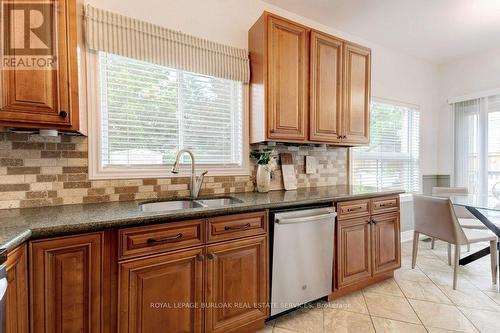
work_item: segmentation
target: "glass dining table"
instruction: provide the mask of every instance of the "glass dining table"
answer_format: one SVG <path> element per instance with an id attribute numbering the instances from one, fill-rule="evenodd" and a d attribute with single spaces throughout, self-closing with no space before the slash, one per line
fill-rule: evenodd
<path id="1" fill-rule="evenodd" d="M 493 196 L 469 194 L 467 195 L 438 195 L 441 197 L 448 197 L 454 205 L 464 207 L 475 217 L 497 236 L 500 238 L 500 200 Z M 490 248 L 489 246 L 460 259 L 459 264 L 461 265 L 465 265 L 490 254 Z M 500 267 L 500 244 L 497 242 L 497 248 L 499 252 L 499 263 L 498 267 Z"/>

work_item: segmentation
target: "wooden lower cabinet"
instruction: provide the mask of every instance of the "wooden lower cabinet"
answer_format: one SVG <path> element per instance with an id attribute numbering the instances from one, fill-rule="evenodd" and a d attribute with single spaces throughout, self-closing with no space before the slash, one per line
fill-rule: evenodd
<path id="1" fill-rule="evenodd" d="M 30 316 L 31 332 L 41 333 L 66 332 L 102 332 L 107 322 L 102 314 L 103 308 L 102 304 L 103 300 L 102 289 L 105 284 L 106 274 L 103 273 L 103 251 L 104 233 L 93 233 L 81 235 L 56 238 L 29 242 L 30 272 Z"/>
<path id="2" fill-rule="evenodd" d="M 242 327 L 252 322 L 264 320 L 267 316 L 267 309 L 266 305 L 268 292 L 267 281 L 267 236 L 262 236 L 254 238 L 232 241 L 207 247 L 207 289 L 206 332 L 241 332 Z"/>
<path id="3" fill-rule="evenodd" d="M 371 225 L 368 217 L 360 218 L 341 221 L 337 223 L 337 278 L 339 288 L 361 281 L 372 276 L 372 266 Z"/>
<path id="4" fill-rule="evenodd" d="M 339 297 L 347 292 L 356 290 L 391 276 L 393 271 L 400 267 L 401 261 L 400 226 L 399 197 L 384 197 L 376 199 L 337 203 L 338 217 L 336 228 L 336 254 L 334 292 L 331 298 Z M 362 209 L 356 209 L 362 205 L 365 216 L 357 217 Z M 379 213 L 384 211 L 389 211 L 389 213 Z"/>
<path id="5" fill-rule="evenodd" d="M 135 333 L 164 332 L 174 333 L 189 332 L 203 332 L 203 315 L 201 305 L 203 298 L 203 247 L 182 251 L 147 257 L 121 263 L 119 267 L 119 332 Z"/>
<path id="6" fill-rule="evenodd" d="M 400 267 L 401 262 L 400 239 L 400 220 L 399 213 L 391 213 L 393 214 L 378 215 L 372 216 L 373 260 L 373 273 L 376 274 L 396 269 Z"/>
<path id="7" fill-rule="evenodd" d="M 8 253 L 6 267 L 8 284 L 6 298 L 6 333 L 26 333 L 29 331 L 28 310 L 27 267 L 27 256 L 26 245 L 24 244 Z"/>

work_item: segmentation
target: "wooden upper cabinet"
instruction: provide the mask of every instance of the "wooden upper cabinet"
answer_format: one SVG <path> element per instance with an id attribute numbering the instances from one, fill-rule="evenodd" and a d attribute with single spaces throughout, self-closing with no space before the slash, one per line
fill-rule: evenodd
<path id="1" fill-rule="evenodd" d="M 28 309 L 27 266 L 27 256 L 26 245 L 24 244 L 9 253 L 7 259 L 6 267 L 8 284 L 6 298 L 6 333 L 29 333 Z"/>
<path id="2" fill-rule="evenodd" d="M 248 37 L 251 69 L 250 92 L 250 143 L 269 141 L 303 143 L 323 143 L 347 146 L 369 144 L 370 70 L 371 50 L 315 30 L 270 13 L 265 12 L 250 29 Z"/>
<path id="3" fill-rule="evenodd" d="M 7 34 L 4 40 L 4 47 L 9 48 L 11 56 L 22 57 L 44 57 L 50 61 L 55 57 L 56 61 L 52 69 L 43 68 L 37 69 L 22 69 L 18 66 L 14 69 L 10 67 L 1 71 L 0 108 L 0 126 L 19 128 L 48 128 L 71 132 L 82 132 L 82 122 L 80 121 L 78 91 L 76 0 L 54 0 L 37 5 L 30 1 L 25 1 L 31 5 L 22 8 L 35 9 L 42 13 L 44 22 L 42 26 L 36 30 L 36 37 L 24 42 L 24 48 L 19 47 L 19 43 L 23 42 L 18 35 L 11 36 Z M 5 15 L 8 26 L 25 26 L 23 22 L 25 15 Z M 14 1 L 5 5 L 4 10 L 19 10 L 22 2 Z M 25 47 L 36 45 L 42 50 L 47 49 L 47 54 L 41 54 L 39 50 L 34 54 Z M 18 44 L 15 49 L 10 46 L 14 44 Z"/>
<path id="4" fill-rule="evenodd" d="M 310 131 L 309 140 L 332 143 L 340 143 L 342 138 L 342 106 L 341 102 L 342 92 L 342 77 L 343 41 L 334 37 L 326 35 L 316 31 L 312 31 L 311 36 L 310 78 Z"/>
<path id="5" fill-rule="evenodd" d="M 249 332 L 249 325 L 253 322 L 262 322 L 267 316 L 267 309 L 266 304 L 268 297 L 268 285 L 267 236 L 236 240 L 207 247 L 207 304 L 224 304 L 229 306 L 215 307 L 208 307 L 205 312 L 206 322 L 206 332 Z"/>
<path id="6" fill-rule="evenodd" d="M 375 215 L 371 218 L 373 222 L 372 227 L 373 251 L 373 273 L 375 274 L 396 269 L 400 267 L 401 263 L 400 236 L 400 230 L 399 213 L 389 213 L 391 214 Z"/>
<path id="7" fill-rule="evenodd" d="M 304 27 L 282 19 L 270 16 L 268 22 L 268 77 L 269 81 L 268 88 L 268 139 L 306 140 L 308 110 L 308 30 Z"/>
<path id="8" fill-rule="evenodd" d="M 178 333 L 183 332 L 203 332 L 202 310 L 203 294 L 203 247 L 193 249 L 142 258 L 121 263 L 119 271 L 119 326 L 118 331 L 132 333 L 167 332 Z"/>
<path id="9" fill-rule="evenodd" d="M 371 50 L 361 46 L 346 42 L 344 46 L 344 112 L 343 116 L 344 122 L 343 143 L 356 145 L 359 144 L 368 144 L 370 140 L 369 136 L 370 122 L 370 109 L 371 65 Z"/>
<path id="10" fill-rule="evenodd" d="M 30 242 L 30 316 L 31 332 L 43 333 L 62 332 L 104 332 L 103 326 L 108 324 L 102 315 L 103 309 L 102 305 L 103 299 L 109 297 L 102 294 L 102 289 L 105 284 L 104 278 L 110 275 L 103 272 L 103 233 L 88 234 L 35 241 Z"/>
<path id="11" fill-rule="evenodd" d="M 250 107 L 251 113 L 250 142 L 272 141 L 281 141 L 302 142 L 308 139 L 308 103 L 309 53 L 309 28 L 269 13 L 265 12 L 252 27 L 249 32 L 249 46 L 251 66 L 251 81 L 250 86 L 251 94 Z"/>

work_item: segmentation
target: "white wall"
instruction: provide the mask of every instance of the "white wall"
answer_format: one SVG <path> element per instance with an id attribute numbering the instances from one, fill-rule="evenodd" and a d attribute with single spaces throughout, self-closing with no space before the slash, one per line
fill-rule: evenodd
<path id="1" fill-rule="evenodd" d="M 333 29 L 271 5 L 259 0 L 99 0 L 87 0 L 86 2 L 100 8 L 109 10 L 144 20 L 200 37 L 242 48 L 247 48 L 247 31 L 265 9 L 304 24 L 346 39 L 371 47 L 373 55 L 372 66 L 372 96 L 419 105 L 421 109 L 421 146 L 422 174 L 436 173 L 438 169 L 437 158 L 438 150 L 435 138 L 438 124 L 438 88 L 438 68 L 434 65 L 386 48 L 337 30 Z"/>
<path id="2" fill-rule="evenodd" d="M 491 50 L 479 52 L 443 65 L 439 66 L 440 108 L 439 132 L 438 168 L 439 172 L 452 175 L 453 171 L 453 152 L 454 148 L 453 129 L 453 119 L 451 107 L 445 102 L 450 98 L 465 95 L 481 91 L 500 88 L 500 48 L 496 48 Z"/>

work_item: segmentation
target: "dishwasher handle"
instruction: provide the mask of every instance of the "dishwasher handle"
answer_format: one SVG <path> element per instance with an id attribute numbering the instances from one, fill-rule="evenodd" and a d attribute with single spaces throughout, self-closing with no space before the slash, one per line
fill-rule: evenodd
<path id="1" fill-rule="evenodd" d="M 304 223 L 302 222 L 313 222 L 319 219 L 333 218 L 333 219 L 338 215 L 334 212 L 330 212 L 330 213 L 301 217 L 291 218 L 276 218 L 275 221 L 276 223 L 281 224 Z"/>

